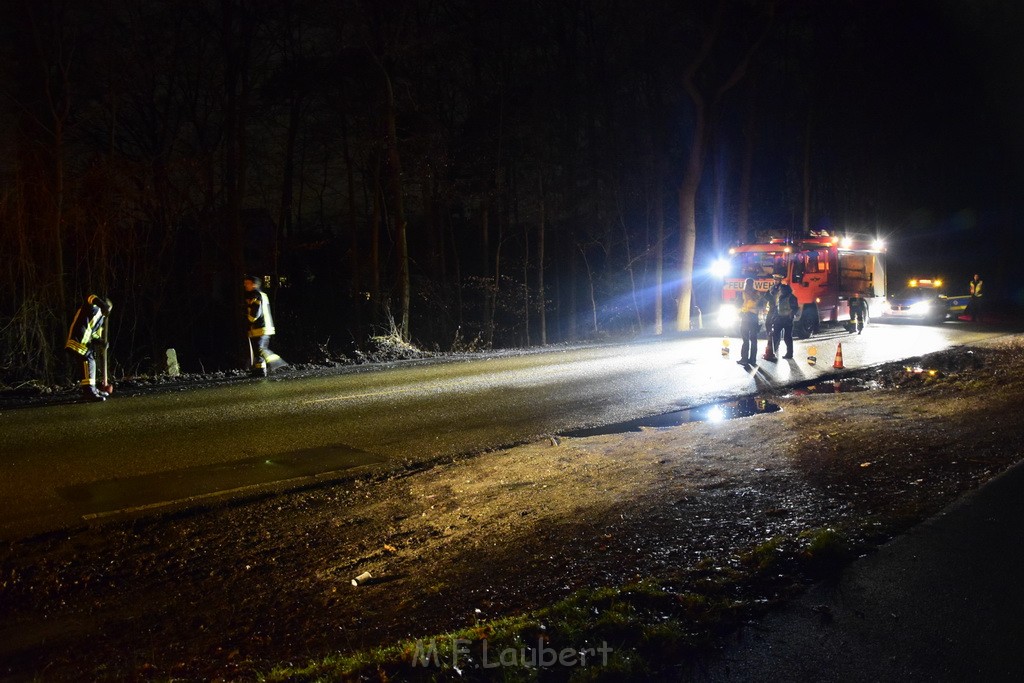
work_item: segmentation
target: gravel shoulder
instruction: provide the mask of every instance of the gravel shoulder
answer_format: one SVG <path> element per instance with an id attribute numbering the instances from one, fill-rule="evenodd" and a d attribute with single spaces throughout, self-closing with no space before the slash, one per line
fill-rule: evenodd
<path id="1" fill-rule="evenodd" d="M 339 652 L 350 652 L 536 610 L 581 590 L 653 579 L 668 580 L 696 567 L 738 566 L 744 554 L 773 538 L 794 538 L 809 530 L 840 527 L 867 544 L 878 544 L 933 514 L 1018 461 L 1024 432 L 1019 420 L 1019 398 L 1024 387 L 1024 343 L 1015 337 L 983 349 L 956 349 L 917 361 L 923 372 L 894 365 L 861 373 L 863 391 L 835 391 L 826 380 L 810 392 L 760 396 L 783 407 L 774 414 L 593 437 L 550 439 L 505 450 L 474 454 L 397 473 L 371 474 L 315 488 L 174 514 L 123 520 L 7 544 L 0 549 L 0 673 L 13 679 L 156 678 L 253 679 L 277 664 L 300 664 Z M 351 578 L 370 571 L 373 581 L 353 588 Z M 787 585 L 803 584 L 808 578 L 796 576 Z"/>

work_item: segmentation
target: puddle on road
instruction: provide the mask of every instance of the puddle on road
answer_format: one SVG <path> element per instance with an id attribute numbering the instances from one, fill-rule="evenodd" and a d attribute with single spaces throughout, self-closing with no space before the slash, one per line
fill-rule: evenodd
<path id="1" fill-rule="evenodd" d="M 383 462 L 384 457 L 340 444 L 304 449 L 268 456 L 256 457 L 134 477 L 105 480 L 63 487 L 57 491 L 62 498 L 74 504 L 77 510 L 87 516 L 105 512 L 151 506 L 297 478 L 345 470 L 361 466 Z"/>
<path id="2" fill-rule="evenodd" d="M 882 385 L 877 380 L 867 380 L 857 377 L 848 377 L 831 380 L 817 380 L 796 386 L 784 397 L 801 396 L 812 394 L 832 394 L 875 390 L 880 389 Z"/>
<path id="3" fill-rule="evenodd" d="M 562 436 L 571 437 L 583 437 L 641 431 L 644 428 L 669 428 L 692 422 L 717 422 L 732 419 L 777 412 L 782 409 L 779 405 L 759 398 L 744 398 L 736 401 L 712 404 L 608 425 L 575 430 L 563 433 Z"/>

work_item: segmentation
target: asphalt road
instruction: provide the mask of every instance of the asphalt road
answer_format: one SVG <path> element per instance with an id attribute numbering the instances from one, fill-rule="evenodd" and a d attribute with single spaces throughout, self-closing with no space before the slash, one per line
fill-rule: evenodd
<path id="1" fill-rule="evenodd" d="M 1023 681 L 1021 607 L 1024 603 L 1024 582 L 1019 581 L 1024 564 L 1024 508 L 1019 502 L 1024 485 L 1024 464 L 1020 463 L 932 518 L 847 567 L 836 582 L 820 582 L 787 605 L 737 633 L 724 648 L 720 656 L 693 673 L 691 680 L 707 683 L 753 681 L 842 683 L 892 681 L 906 682 Z"/>
<path id="2" fill-rule="evenodd" d="M 795 360 L 766 363 L 749 372 L 736 364 L 739 340 L 731 339 L 732 355 L 723 359 L 721 336 L 658 340 L 366 369 L 360 368 L 327 377 L 273 380 L 114 399 L 101 403 L 0 411 L 0 539 L 7 540 L 102 519 L 121 513 L 201 503 L 212 498 L 297 485 L 367 467 L 394 467 L 439 456 L 473 452 L 527 441 L 581 427 L 613 423 L 752 393 L 771 386 L 792 384 L 831 373 L 838 342 L 842 342 L 844 367 L 853 369 L 990 339 L 1001 333 L 958 323 L 937 327 L 873 324 L 860 336 L 836 330 L 797 344 Z M 817 348 L 817 365 L 806 361 L 811 345 Z"/>

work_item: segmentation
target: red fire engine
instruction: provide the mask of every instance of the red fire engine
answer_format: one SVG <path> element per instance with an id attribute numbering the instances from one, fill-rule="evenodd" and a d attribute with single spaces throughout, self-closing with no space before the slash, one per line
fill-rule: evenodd
<path id="1" fill-rule="evenodd" d="M 720 264 L 720 273 L 724 278 L 719 323 L 731 329 L 738 320 L 735 300 L 746 278 L 754 278 L 755 289 L 766 293 L 774 283 L 773 275 L 780 275 L 791 287 L 800 305 L 800 311 L 793 329 L 803 339 L 819 331 L 822 324 L 850 321 L 848 298 L 855 290 L 867 301 L 869 316 L 881 315 L 886 299 L 885 250 L 881 240 L 857 235 L 832 236 L 823 231 L 795 240 L 774 237 L 766 242 L 741 245 L 731 248 L 728 260 Z"/>

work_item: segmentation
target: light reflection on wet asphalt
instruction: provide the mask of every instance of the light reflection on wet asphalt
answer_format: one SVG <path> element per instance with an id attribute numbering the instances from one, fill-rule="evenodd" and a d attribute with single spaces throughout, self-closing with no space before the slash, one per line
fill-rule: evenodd
<path id="1" fill-rule="evenodd" d="M 836 330 L 796 344 L 795 359 L 763 362 L 748 371 L 737 364 L 739 340 L 730 339 L 731 355 L 723 358 L 721 336 L 556 349 L 535 353 L 350 371 L 329 376 L 277 381 L 256 381 L 206 389 L 113 399 L 103 404 L 79 404 L 0 412 L 0 539 L 55 528 L 103 511 L 100 499 L 113 510 L 126 501 L 142 507 L 190 497 L 187 472 L 196 473 L 194 495 L 207 495 L 243 481 L 245 489 L 278 480 L 310 477 L 393 461 L 413 461 L 504 446 L 577 429 L 618 423 L 736 398 L 832 374 L 837 344 L 842 343 L 844 367 L 851 369 L 936 351 L 951 345 L 977 342 L 996 334 L 957 325 L 937 327 L 872 324 L 859 336 Z M 254 468 L 253 463 L 290 457 L 306 452 L 305 462 L 295 468 Z M 332 447 L 363 455 L 346 461 L 314 455 Z M 816 346 L 817 365 L 807 364 L 810 346 Z M 237 480 L 229 474 L 237 466 Z"/>

